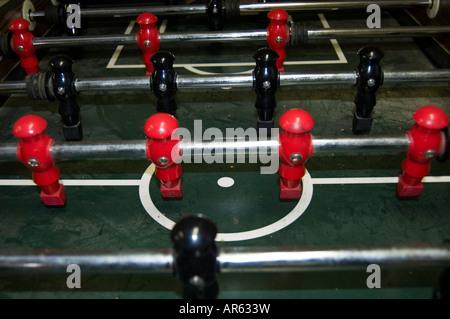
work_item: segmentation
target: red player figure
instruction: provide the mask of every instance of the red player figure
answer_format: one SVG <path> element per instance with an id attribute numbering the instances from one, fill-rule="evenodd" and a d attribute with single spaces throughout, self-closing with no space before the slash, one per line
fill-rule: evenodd
<path id="1" fill-rule="evenodd" d="M 314 121 L 311 115 L 307 112 L 301 109 L 293 109 L 284 113 L 281 117 L 279 122 L 281 130 L 279 137 L 279 150 L 280 162 L 278 172 L 280 176 L 280 198 L 287 199 L 299 198 L 301 194 L 301 180 L 305 173 L 305 168 L 304 164 L 313 152 L 312 135 L 310 131 L 314 125 Z"/>
<path id="2" fill-rule="evenodd" d="M 19 119 L 15 124 L 13 128 L 13 134 L 17 137 L 21 139 L 17 148 L 17 158 L 22 162 L 33 172 L 33 180 L 41 189 L 40 197 L 43 203 L 47 206 L 61 206 L 65 205 L 66 201 L 65 191 L 63 185 L 59 183 L 60 174 L 59 169 L 55 166 L 55 162 L 52 158 L 50 152 L 50 148 L 53 141 L 44 131 L 48 123 L 39 116 L 32 115 L 28 115 Z"/>
<path id="3" fill-rule="evenodd" d="M 153 70 L 153 66 L 150 60 L 153 54 L 157 52 L 160 46 L 159 31 L 156 27 L 157 17 L 150 13 L 143 13 L 136 20 L 140 27 L 137 36 L 137 43 L 143 52 L 143 61 L 146 66 L 147 71 L 145 75 L 150 76 Z"/>
<path id="4" fill-rule="evenodd" d="M 182 197 L 181 179 L 182 169 L 180 163 L 181 155 L 179 147 L 181 136 L 172 135 L 178 127 L 178 122 L 172 115 L 165 113 L 157 113 L 150 117 L 145 123 L 144 130 L 148 137 L 147 142 L 147 158 L 155 164 L 156 168 L 155 175 L 161 182 L 160 188 L 162 196 L 167 198 Z"/>
<path id="5" fill-rule="evenodd" d="M 270 19 L 270 23 L 267 29 L 267 41 L 270 48 L 277 52 L 279 56 L 276 64 L 279 72 L 284 72 L 284 68 L 283 64 L 286 57 L 286 51 L 285 49 L 290 40 L 289 28 L 287 25 L 287 20 L 289 16 L 287 12 L 282 9 L 274 9 L 268 13 L 268 18 Z"/>
<path id="6" fill-rule="evenodd" d="M 430 167 L 430 162 L 440 153 L 445 146 L 443 142 L 444 138 L 441 130 L 449 124 L 448 118 L 444 111 L 437 107 L 433 106 L 424 106 L 415 112 L 413 116 L 415 123 L 411 129 L 407 132 L 410 142 L 409 150 L 405 159 L 402 164 L 403 173 L 399 175 L 399 180 L 397 186 L 397 195 L 400 197 L 414 197 L 419 196 L 423 188 L 422 179 L 429 173 Z"/>
<path id="7" fill-rule="evenodd" d="M 21 65 L 27 74 L 35 73 L 39 72 L 38 68 L 39 62 L 35 54 L 35 49 L 33 45 L 33 39 L 34 37 L 31 33 L 28 28 L 30 24 L 28 21 L 22 18 L 18 18 L 9 23 L 9 28 L 12 32 L 11 47 L 21 59 Z"/>

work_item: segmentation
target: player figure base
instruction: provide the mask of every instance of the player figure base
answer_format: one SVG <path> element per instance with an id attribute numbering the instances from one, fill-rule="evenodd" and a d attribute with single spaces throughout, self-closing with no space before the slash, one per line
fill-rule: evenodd
<path id="1" fill-rule="evenodd" d="M 397 196 L 403 198 L 412 197 L 416 197 L 420 195 L 423 189 L 423 183 L 420 183 L 416 185 L 409 185 L 404 182 L 403 176 L 401 173 L 399 176 L 399 180 L 397 186 Z"/>
<path id="2" fill-rule="evenodd" d="M 370 118 L 363 118 L 359 117 L 354 113 L 352 128 L 353 133 L 356 134 L 366 134 L 370 133 L 372 125 L 373 119 L 374 118 L 368 117 Z"/>
<path id="3" fill-rule="evenodd" d="M 83 132 L 81 122 L 80 121 L 75 125 L 73 126 L 69 126 L 63 125 L 63 134 L 66 141 L 81 141 L 83 138 Z"/>
<path id="4" fill-rule="evenodd" d="M 180 180 L 176 186 L 168 188 L 162 184 L 161 183 L 160 188 L 161 194 L 163 198 L 181 198 L 182 196 L 182 191 L 181 182 L 181 178 Z"/>
<path id="5" fill-rule="evenodd" d="M 297 187 L 291 188 L 289 188 L 283 185 L 283 184 L 280 180 L 280 199 L 296 199 L 300 198 L 302 191 L 302 186 L 300 182 Z"/>
<path id="6" fill-rule="evenodd" d="M 40 197 L 45 206 L 64 206 L 66 203 L 66 197 L 65 190 L 62 184 L 59 189 L 56 193 L 52 194 L 47 194 L 42 191 L 40 193 Z"/>

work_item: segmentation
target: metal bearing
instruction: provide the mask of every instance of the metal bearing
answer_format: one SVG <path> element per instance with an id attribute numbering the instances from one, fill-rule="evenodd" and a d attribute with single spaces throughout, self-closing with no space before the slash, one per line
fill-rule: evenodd
<path id="1" fill-rule="evenodd" d="M 30 0 L 26 0 L 23 2 L 22 9 L 22 17 L 30 23 L 29 28 L 30 31 L 34 31 L 34 30 L 36 27 L 36 21 L 32 16 L 31 18 L 31 13 L 35 13 L 35 9 L 33 4 Z"/>
<path id="2" fill-rule="evenodd" d="M 432 0 L 432 3 L 430 7 L 426 8 L 426 11 L 429 18 L 431 19 L 435 18 L 438 13 L 440 5 L 440 0 Z"/>

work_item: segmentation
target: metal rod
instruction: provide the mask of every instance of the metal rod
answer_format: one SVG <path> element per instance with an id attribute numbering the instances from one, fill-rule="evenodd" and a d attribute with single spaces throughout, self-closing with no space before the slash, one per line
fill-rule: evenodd
<path id="1" fill-rule="evenodd" d="M 248 31 L 236 32 L 238 31 L 224 32 L 221 31 L 217 32 L 212 31 L 210 32 L 200 32 L 178 33 L 164 33 L 160 34 L 159 38 L 162 43 L 169 42 L 209 42 L 218 41 L 222 42 L 231 41 L 235 42 L 238 41 L 267 41 L 267 31 L 263 30 L 264 31 Z"/>
<path id="2" fill-rule="evenodd" d="M 175 81 L 178 89 L 198 89 L 228 87 L 246 87 L 251 88 L 253 85 L 253 76 L 250 74 L 224 74 L 222 75 L 177 75 Z M 100 78 L 75 79 L 74 85 L 77 92 L 81 92 L 95 90 L 150 90 L 151 87 L 150 78 L 146 76 L 136 76 L 134 77 Z M 356 71 L 350 72 L 324 73 L 280 73 L 280 86 L 287 86 L 319 85 L 324 84 L 339 84 L 352 85 L 356 84 L 357 78 Z M 383 85 L 385 86 L 397 83 L 412 82 L 446 82 L 450 81 L 450 69 L 437 69 L 439 70 L 419 71 L 404 71 L 392 72 L 388 71 L 384 72 L 384 80 Z M 25 81 L 2 81 L 0 84 L 0 93 L 19 93 L 26 92 L 27 86 Z"/>
<path id="3" fill-rule="evenodd" d="M 310 1 L 292 2 L 278 3 L 280 2 L 272 3 L 262 3 L 240 4 L 239 8 L 241 12 L 261 12 L 268 11 L 279 8 L 289 11 L 328 10 L 359 9 L 365 9 L 370 4 L 377 4 L 383 9 L 396 8 L 419 7 L 427 7 L 431 6 L 432 2 L 431 0 L 385 0 L 377 1 L 375 0 L 370 2 L 364 1 L 345 1 Z"/>
<path id="4" fill-rule="evenodd" d="M 348 1 L 343 0 L 339 1 L 309 1 L 278 3 L 262 3 L 240 4 L 239 9 L 240 13 L 260 12 L 264 12 L 279 8 L 289 11 L 331 10 L 360 9 L 365 9 L 368 4 L 377 4 L 383 9 L 422 7 L 431 7 L 433 0 L 375 0 L 370 2 L 362 1 Z M 171 15 L 206 14 L 206 5 L 174 5 L 172 6 L 148 6 L 126 7 L 119 7 L 85 8 L 81 9 L 80 13 L 82 17 L 124 17 L 137 16 L 144 12 L 150 12 L 158 16 Z M 30 18 L 45 17 L 45 13 L 40 11 L 30 13 Z"/>
<path id="5" fill-rule="evenodd" d="M 82 17 L 104 17 L 113 16 L 122 17 L 137 16 L 145 12 L 150 12 L 156 15 L 175 15 L 206 14 L 206 5 L 172 5 L 170 6 L 162 6 L 128 7 L 93 8 L 81 9 L 80 12 Z"/>
<path id="6" fill-rule="evenodd" d="M 60 161 L 71 160 L 146 159 L 146 140 L 132 140 L 130 141 L 118 141 L 96 142 L 82 141 L 74 143 L 62 142 L 54 142 L 50 148 L 52 158 Z M 409 147 L 409 139 L 407 134 L 396 136 L 388 136 L 368 137 L 362 136 L 340 137 L 314 137 L 312 142 L 315 156 L 326 155 L 338 153 L 376 152 L 389 153 L 407 151 Z M 225 156 L 227 152 L 236 155 L 243 155 L 258 154 L 263 151 L 271 150 L 274 157 L 278 152 L 279 143 L 276 137 L 266 140 L 250 139 L 251 132 L 246 132 L 249 136 L 245 138 L 227 137 L 221 140 L 208 141 L 208 140 L 199 141 L 183 139 L 180 144 L 183 159 L 186 160 L 214 152 Z M 16 144 L 0 144 L 0 161 L 6 161 L 16 160 Z M 194 132 L 194 136 L 199 133 L 203 135 L 203 132 Z"/>
<path id="7" fill-rule="evenodd" d="M 325 29 L 307 30 L 308 40 L 339 38 L 375 38 L 379 37 L 383 38 L 388 37 L 394 38 L 401 37 L 424 37 L 444 35 L 450 34 L 450 26 L 413 26 L 411 27 L 402 27 L 371 29 L 367 28 L 355 29 L 348 28 L 344 29 Z M 206 42 L 267 41 L 267 33 L 264 29 L 263 31 L 249 31 L 235 32 L 237 31 L 225 32 L 220 31 L 181 33 L 166 33 L 160 34 L 159 38 L 162 43 L 178 42 Z M 131 44 L 136 45 L 136 35 L 105 35 L 103 36 L 88 36 L 66 37 L 39 37 L 33 38 L 33 47 L 40 48 L 60 46 L 110 45 L 120 45 Z"/>
<path id="8" fill-rule="evenodd" d="M 218 258 L 222 271 L 227 273 L 240 272 L 297 271 L 339 270 L 361 268 L 366 269 L 369 264 L 378 264 L 382 269 L 386 267 L 417 266 L 439 266 L 448 267 L 450 263 L 450 249 L 448 245 L 438 245 L 408 246 L 384 246 L 362 247 L 329 247 L 305 249 L 296 247 L 290 248 L 256 248 L 224 249 Z"/>
<path id="9" fill-rule="evenodd" d="M 436 69 L 438 70 L 420 71 L 406 71 L 388 72 L 384 72 L 383 78 L 383 85 L 395 83 L 410 82 L 440 82 L 438 81 L 446 82 L 450 81 L 450 69 Z"/>
<path id="10" fill-rule="evenodd" d="M 159 35 L 160 41 L 164 43 L 177 42 L 213 42 L 217 41 L 221 42 L 234 41 L 263 41 L 267 40 L 267 31 L 250 31 L 236 32 L 201 32 L 179 33 L 164 33 Z M 92 36 L 62 37 L 37 37 L 33 39 L 33 47 L 40 48 L 62 46 L 74 46 L 97 45 L 137 45 L 136 35 L 94 35 Z"/>
<path id="11" fill-rule="evenodd" d="M 119 90 L 123 89 L 144 90 L 150 90 L 150 77 L 146 76 L 137 76 L 135 77 L 107 78 L 98 78 L 84 79 L 82 80 L 78 78 L 75 80 L 74 85 L 77 92 L 87 91 L 92 90 Z M 0 81 L 0 92 L 2 90 Z"/>
<path id="12" fill-rule="evenodd" d="M 175 81 L 178 89 L 193 89 L 206 88 L 229 87 L 247 87 L 251 88 L 253 85 L 253 76 L 250 74 L 226 74 L 222 75 L 177 75 Z M 280 86 L 287 86 L 318 85 L 323 84 L 343 84 L 352 85 L 356 84 L 357 78 L 356 71 L 350 72 L 322 73 L 280 73 Z M 119 78 L 79 79 L 76 80 L 75 87 L 78 92 L 86 90 L 109 89 L 149 89 L 149 83 L 148 77 L 140 77 Z M 388 71 L 384 72 L 384 85 L 406 82 L 445 82 L 450 81 L 450 69 L 437 69 L 439 70 L 419 71 L 406 71 L 392 72 Z M 2 83 L 0 83 L 0 92 L 3 90 Z"/>
<path id="13" fill-rule="evenodd" d="M 96 35 L 94 36 L 87 36 L 65 37 L 37 37 L 33 39 L 33 47 L 38 48 L 52 47 L 61 46 L 74 46 L 97 45 L 119 45 L 132 44 L 137 45 L 136 35 L 106 35 L 100 36 Z"/>
<path id="14" fill-rule="evenodd" d="M 206 88 L 229 87 L 253 87 L 253 76 L 250 74 L 237 75 L 235 74 L 228 74 L 226 75 L 203 75 L 199 77 L 195 75 L 177 75 L 176 80 L 177 89 L 185 89 Z"/>
<path id="15" fill-rule="evenodd" d="M 363 153 L 372 152 L 385 152 L 389 153 L 394 152 L 401 152 L 409 150 L 410 141 L 408 135 L 404 134 L 399 136 L 388 136 L 366 137 L 362 136 L 336 137 L 313 137 L 313 144 L 314 155 L 327 155 L 331 153 L 348 153 L 359 152 Z"/>
<path id="16" fill-rule="evenodd" d="M 250 247 L 227 247 L 220 249 L 217 259 L 222 273 L 250 272 L 311 271 L 357 269 L 366 269 L 369 264 L 378 264 L 381 268 L 418 267 L 450 267 L 450 249 L 448 245 L 402 245 L 380 246 L 324 247 L 264 247 L 260 248 Z M 111 273 L 120 272 L 171 273 L 174 261 L 172 249 L 154 250 L 110 251 L 70 251 L 64 250 L 0 251 L 0 272 L 20 272 L 24 271 L 49 272 L 65 272 L 68 265 L 77 264 L 83 272 Z"/>
<path id="17" fill-rule="evenodd" d="M 119 141 L 97 142 L 86 142 L 68 143 L 54 142 L 51 147 L 50 150 L 52 157 L 57 160 L 75 160 L 118 159 L 146 159 L 146 144 L 145 140 L 138 140 L 136 141 Z"/>
<path id="18" fill-rule="evenodd" d="M 172 271 L 173 261 L 173 257 L 171 249 L 164 249 L 148 251 L 67 251 L 44 249 L 46 250 L 16 251 L 0 251 L 0 272 L 6 272 L 35 271 L 48 273 L 53 272 L 65 271 L 70 264 L 77 264 L 83 272 L 96 272 L 107 273 L 122 272 L 169 273 Z"/>
<path id="19" fill-rule="evenodd" d="M 98 17 L 136 17 L 145 12 L 150 12 L 158 16 L 175 15 L 206 14 L 206 5 L 172 5 L 170 6 L 147 6 L 125 7 L 112 7 L 90 8 L 81 8 L 80 13 L 81 17 L 91 18 Z M 45 11 L 36 11 L 30 13 L 30 18 L 45 17 Z"/>
<path id="20" fill-rule="evenodd" d="M 250 74 L 226 74 L 222 75 L 177 75 L 175 81 L 178 89 L 193 89 L 206 88 L 229 87 L 247 87 L 251 88 L 253 85 L 253 76 Z M 352 85 L 356 84 L 357 78 L 356 71 L 350 72 L 322 73 L 280 73 L 280 86 L 287 86 L 318 85 L 323 84 L 343 84 Z M 91 79 L 82 80 L 78 79 L 75 84 L 76 90 L 79 92 L 86 90 L 109 89 L 149 89 L 149 82 L 148 77 L 131 77 L 114 79 L 107 78 Z M 419 71 L 406 71 L 392 72 L 388 71 L 384 72 L 384 81 L 383 85 L 406 82 L 445 82 L 450 81 L 450 69 L 437 69 L 439 70 Z M 2 90 L 2 85 L 0 82 L 0 93 Z"/>
<path id="21" fill-rule="evenodd" d="M 11 144 L 6 144 L 0 145 L 0 160 L 3 161 L 17 161 L 17 144 L 13 144 L 9 143 Z"/>
<path id="22" fill-rule="evenodd" d="M 175 81 L 178 89 L 193 89 L 206 88 L 229 87 L 253 87 L 253 76 L 250 74 L 225 74 L 223 75 L 177 75 Z M 343 84 L 352 85 L 356 84 L 357 78 L 356 71 L 350 72 L 324 73 L 280 73 L 280 86 L 287 86 L 316 85 L 325 84 Z M 78 92 L 87 90 L 110 89 L 149 89 L 150 82 L 147 77 L 112 78 L 87 79 L 86 80 L 78 79 L 75 83 L 75 87 Z M 384 81 L 383 85 L 406 82 L 445 82 L 450 81 L 450 69 L 437 69 L 439 70 L 419 71 L 406 71 L 392 72 L 388 71 L 384 72 Z M 0 92 L 4 90 L 0 81 Z M 4 87 L 9 88 L 8 83 Z"/>
<path id="23" fill-rule="evenodd" d="M 280 85 L 283 86 L 309 85 L 314 84 L 345 84 L 352 85 L 356 84 L 357 78 L 356 70 L 352 72 L 323 73 L 281 73 L 280 76 Z M 450 75 L 450 69 L 449 71 L 449 77 Z"/>
<path id="24" fill-rule="evenodd" d="M 339 39 L 352 38 L 350 39 L 359 38 L 379 38 L 377 37 L 385 38 L 414 37 L 423 37 L 444 35 L 448 35 L 450 32 L 450 26 L 426 26 L 416 27 L 408 27 L 376 28 L 371 29 L 367 28 L 355 29 L 348 28 L 338 29 L 327 29 L 307 30 L 308 40 L 317 39 L 329 39 L 334 38 Z"/>
<path id="25" fill-rule="evenodd" d="M 1 81 L 0 84 L 0 94 L 1 92 L 10 93 L 20 93 L 25 92 L 27 88 L 26 83 L 25 81 Z"/>

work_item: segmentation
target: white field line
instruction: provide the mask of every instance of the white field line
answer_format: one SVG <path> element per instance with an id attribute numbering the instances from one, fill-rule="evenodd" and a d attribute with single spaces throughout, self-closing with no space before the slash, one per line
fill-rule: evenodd
<path id="1" fill-rule="evenodd" d="M 398 182 L 398 177 L 349 177 L 347 178 L 312 178 L 312 183 L 316 185 L 333 185 L 356 184 L 390 184 Z M 66 186 L 139 186 L 141 181 L 140 179 L 62 179 L 61 182 Z M 0 186 L 35 186 L 36 184 L 30 179 L 0 179 Z M 450 182 L 450 176 L 427 176 L 421 181 L 425 183 L 446 183 Z"/>

